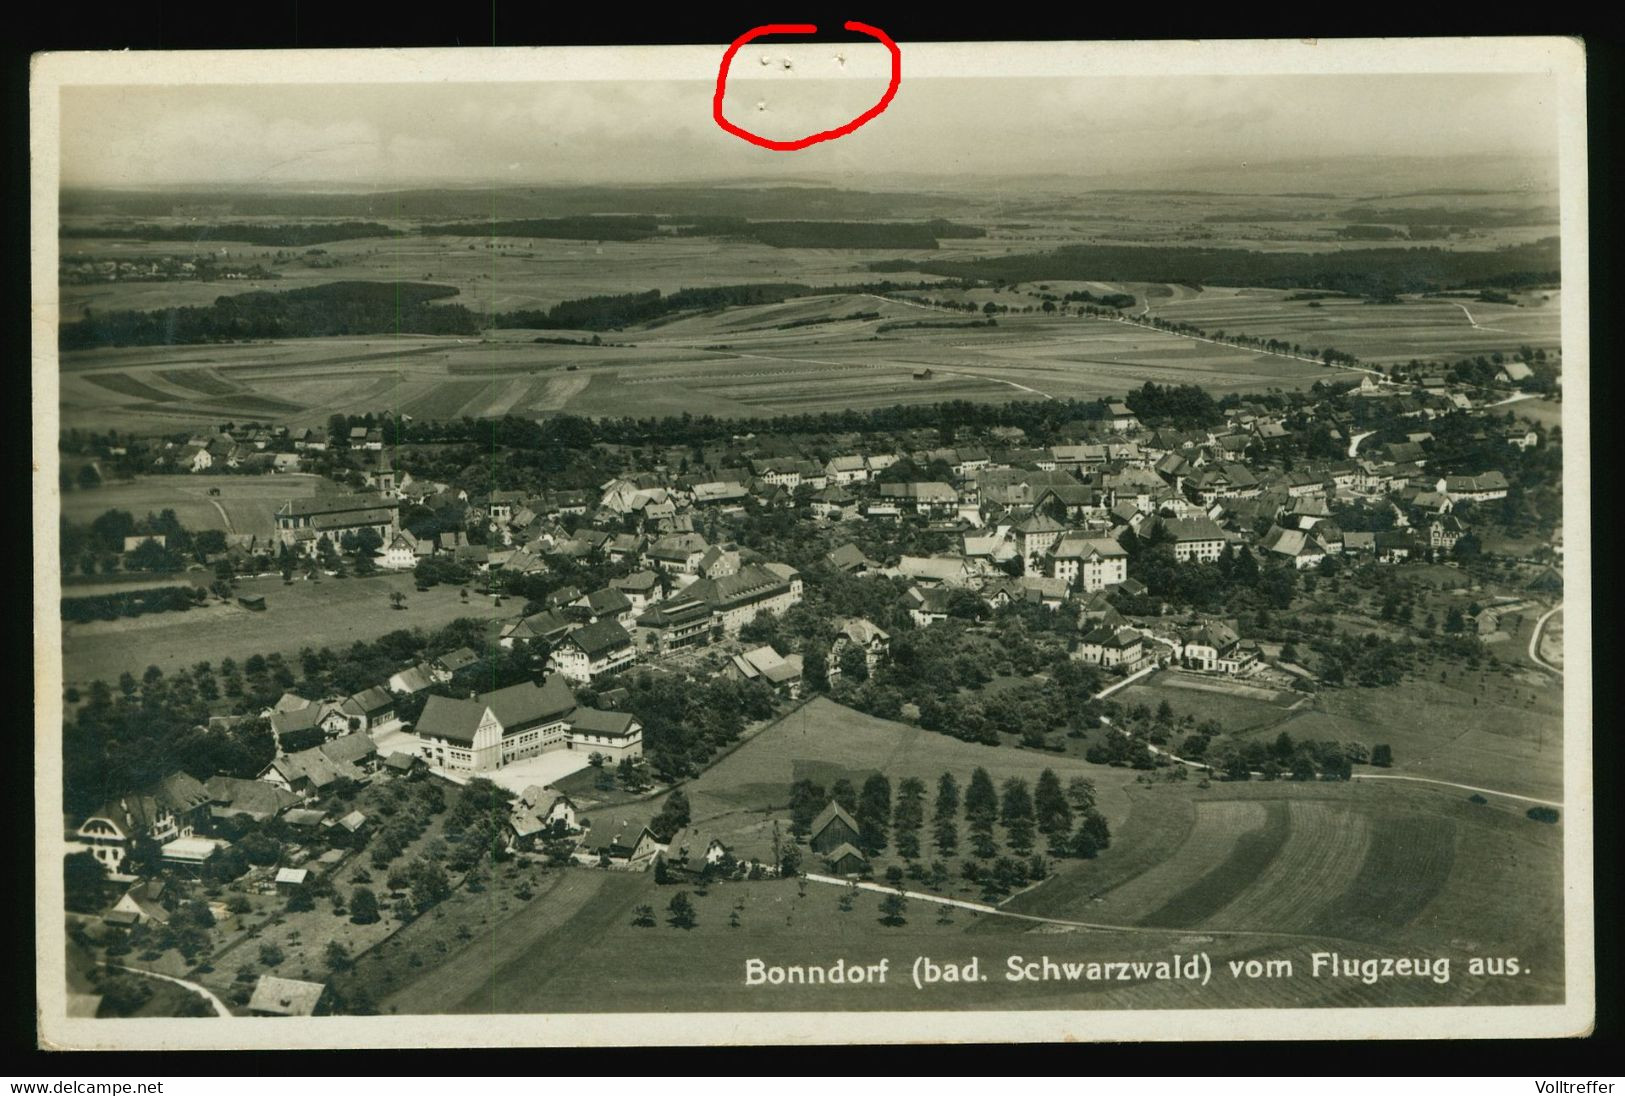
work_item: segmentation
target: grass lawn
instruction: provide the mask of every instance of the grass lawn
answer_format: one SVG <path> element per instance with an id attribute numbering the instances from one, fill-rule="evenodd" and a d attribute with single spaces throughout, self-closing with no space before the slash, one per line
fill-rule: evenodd
<path id="1" fill-rule="evenodd" d="M 187 531 L 217 530 L 269 537 L 275 532 L 274 512 L 285 501 L 339 490 L 334 484 L 314 475 L 160 475 L 139 477 L 128 483 L 114 483 L 91 489 L 66 492 L 62 498 L 62 514 L 71 521 L 86 524 L 109 509 L 127 510 L 138 519 L 172 508 Z"/>
<path id="2" fill-rule="evenodd" d="M 1485 787 L 1539 798 L 1558 799 L 1562 794 L 1562 698 L 1551 686 L 1527 681 L 1525 677 L 1447 667 L 1427 680 L 1409 680 L 1393 687 L 1326 689 L 1310 705 L 1281 724 L 1256 733 L 1272 738 L 1284 730 L 1295 739 L 1358 741 L 1370 746 L 1384 742 L 1394 748 L 1393 772 Z"/>
<path id="3" fill-rule="evenodd" d="M 1163 701 L 1167 702 L 1179 721 L 1190 715 L 1197 723 L 1210 719 L 1218 721 L 1227 733 L 1239 733 L 1255 729 L 1272 727 L 1291 716 L 1290 706 L 1300 699 L 1300 695 L 1272 690 L 1225 691 L 1223 682 L 1170 673 L 1161 673 L 1116 692 L 1110 699 L 1125 707 L 1144 704 L 1154 713 Z"/>
<path id="4" fill-rule="evenodd" d="M 305 646 L 341 649 L 358 640 L 369 641 L 391 630 L 415 627 L 430 631 L 463 617 L 495 621 L 513 616 L 521 606 L 499 607 L 491 599 L 474 596 L 463 602 L 457 587 L 439 586 L 418 593 L 409 574 L 380 574 L 371 577 L 284 582 L 277 576 L 238 581 L 237 596 L 264 596 L 268 608 L 261 612 L 215 601 L 202 609 L 64 626 L 63 651 L 66 683 L 82 684 L 98 679 L 112 682 L 126 669 L 138 677 L 149 664 L 170 672 L 206 657 L 215 662 L 229 656 L 240 662 L 255 653 L 294 655 Z M 394 590 L 406 594 L 405 608 L 395 611 L 388 597 Z"/>

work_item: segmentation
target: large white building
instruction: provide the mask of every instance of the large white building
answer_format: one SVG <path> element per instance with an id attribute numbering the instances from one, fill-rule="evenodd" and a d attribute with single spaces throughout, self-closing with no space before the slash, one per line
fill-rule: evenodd
<path id="1" fill-rule="evenodd" d="M 554 675 L 542 686 L 527 682 L 480 695 L 470 700 L 431 696 L 415 728 L 421 756 L 431 764 L 451 771 L 490 772 L 519 760 L 557 749 L 578 749 L 607 756 L 613 761 L 642 757 L 642 724 L 630 714 L 577 707 L 572 690 L 561 675 Z"/>
<path id="2" fill-rule="evenodd" d="M 1063 579 L 1068 585 L 1086 592 L 1095 592 L 1127 580 L 1128 553 L 1117 540 L 1107 537 L 1090 537 L 1079 535 L 1067 535 L 1058 542 L 1051 557 L 1051 573 L 1053 577 Z"/>
<path id="3" fill-rule="evenodd" d="M 802 600 L 802 582 L 799 572 L 784 564 L 746 564 L 735 573 L 696 581 L 684 589 L 684 595 L 705 602 L 726 635 L 734 635 L 760 613 L 779 615 Z"/>

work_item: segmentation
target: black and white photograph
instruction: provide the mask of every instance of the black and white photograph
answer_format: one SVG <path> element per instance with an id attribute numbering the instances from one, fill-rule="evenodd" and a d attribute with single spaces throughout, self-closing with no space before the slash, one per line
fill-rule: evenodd
<path id="1" fill-rule="evenodd" d="M 1594 1021 L 1585 49 L 1567 38 L 913 44 L 861 24 L 747 27 L 715 46 L 41 54 L 31 81 L 38 1040 L 62 1049 L 543 1046 L 1583 1035 Z"/>

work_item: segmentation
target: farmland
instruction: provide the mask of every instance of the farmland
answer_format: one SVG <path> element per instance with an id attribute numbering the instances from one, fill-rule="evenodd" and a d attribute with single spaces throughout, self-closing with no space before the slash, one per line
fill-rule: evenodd
<path id="1" fill-rule="evenodd" d="M 426 336 L 317 338 L 269 343 L 97 350 L 64 355 L 61 394 L 64 425 L 168 429 L 232 419 L 271 420 L 297 427 L 320 424 L 335 412 L 388 411 L 423 418 L 625 414 L 630 393 L 642 414 L 708 413 L 743 416 L 940 402 L 1109 396 L 1146 383 L 1200 383 L 1218 394 L 1275 387 L 1306 387 L 1326 375 L 1318 365 L 1219 345 L 1096 318 L 1016 315 L 1001 318 L 998 328 L 920 328 L 877 334 L 883 324 L 944 315 L 926 306 L 855 294 L 833 294 L 773 305 L 741 307 L 617 333 L 599 347 L 535 343 L 536 331 L 492 331 L 483 339 Z M 587 333 L 552 332 L 547 336 L 587 338 Z"/>
<path id="2" fill-rule="evenodd" d="M 1367 361 L 1383 363 L 1493 352 L 1522 344 L 1546 347 L 1559 345 L 1560 292 L 1548 289 L 1519 295 L 1517 305 L 1444 298 L 1404 297 L 1397 303 L 1372 304 L 1358 299 L 1292 300 L 1289 290 L 1209 288 L 1178 298 L 1149 300 L 1151 315 L 1176 323 L 1189 323 L 1207 331 L 1272 337 L 1310 346 L 1333 346 Z"/>
<path id="3" fill-rule="evenodd" d="M 438 585 L 425 592 L 415 591 L 411 575 L 380 575 L 364 578 L 282 581 L 280 577 L 239 579 L 236 594 L 243 597 L 264 596 L 267 608 L 261 613 L 233 603 L 211 602 L 207 607 L 180 613 L 163 613 L 129 619 L 63 625 L 63 682 L 82 686 L 94 680 L 115 681 L 124 670 L 139 676 L 148 665 L 156 665 L 167 674 L 206 658 L 214 662 L 227 656 L 241 661 L 256 653 L 294 655 L 305 646 L 342 648 L 358 640 L 369 640 L 394 629 L 416 627 L 431 630 L 463 617 L 494 620 L 513 615 L 487 598 L 473 597 L 463 602 L 457 589 Z M 406 594 L 405 609 L 393 610 L 388 596 L 396 591 Z"/>
<path id="4" fill-rule="evenodd" d="M 138 519 L 171 508 L 182 525 L 191 531 L 217 530 L 266 538 L 275 534 L 274 512 L 285 501 L 336 489 L 321 477 L 294 474 L 273 476 L 231 475 L 192 476 L 178 475 L 145 476 L 131 482 L 106 484 L 95 488 L 65 493 L 62 498 L 62 515 L 75 523 L 87 523 L 109 509 L 126 510 Z"/>
<path id="5" fill-rule="evenodd" d="M 1144 1008 L 1551 1002 L 1561 986 L 1559 833 L 1517 814 L 1426 791 L 1354 786 L 1273 784 L 1129 788 L 1134 808 L 1109 850 L 1093 861 L 1067 863 L 1055 879 L 1008 902 L 1003 909 L 1024 919 L 908 901 L 902 926 L 881 923 L 878 894 L 861 893 L 844 909 L 839 888 L 810 882 L 715 883 L 691 892 L 698 923 L 687 931 L 666 923 L 666 906 L 677 887 L 656 885 L 651 876 L 570 872 L 550 878 L 529 907 L 500 916 L 482 910 L 471 939 L 426 966 L 407 968 L 391 949 L 358 965 L 365 978 L 383 977 L 383 1012 L 580 1012 L 688 1009 Z M 1056 961 L 1155 961 L 1206 951 L 1214 964 L 1213 982 L 1012 982 L 1005 977 L 1009 956 Z M 1332 950 L 1351 957 L 1400 954 L 1450 959 L 1451 980 L 1405 979 L 1372 984 L 1312 977 L 1309 953 Z M 885 985 L 746 986 L 745 960 L 777 964 L 890 964 Z M 975 957 L 985 983 L 914 989 L 907 971 L 916 956 L 961 964 Z M 1531 974 L 1515 979 L 1468 975 L 1466 960 L 1481 955 L 1517 955 Z M 1253 980 L 1229 974 L 1228 960 L 1291 959 L 1292 978 Z M 1482 898 L 1486 887 L 1523 898 L 1488 918 Z M 633 926 L 635 907 L 647 904 L 657 913 L 655 926 Z M 399 952 L 426 955 L 406 939 Z"/>

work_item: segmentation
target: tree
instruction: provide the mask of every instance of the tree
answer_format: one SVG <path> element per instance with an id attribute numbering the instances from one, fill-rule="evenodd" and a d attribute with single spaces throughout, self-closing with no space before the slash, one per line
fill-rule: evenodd
<path id="1" fill-rule="evenodd" d="M 336 974 L 351 968 L 352 962 L 348 948 L 340 941 L 335 939 L 329 941 L 324 951 L 324 962 L 328 969 Z"/>
<path id="2" fill-rule="evenodd" d="M 1067 800 L 1058 777 L 1053 770 L 1045 768 L 1040 774 L 1034 795 L 1034 809 L 1039 830 L 1048 838 L 1066 837 L 1072 829 L 1072 809 Z"/>
<path id="3" fill-rule="evenodd" d="M 654 926 L 656 922 L 653 907 L 648 904 L 636 906 L 632 923 L 636 927 L 650 928 Z"/>
<path id="4" fill-rule="evenodd" d="M 1370 763 L 1377 767 L 1391 767 L 1393 760 L 1391 745 L 1386 744 L 1376 744 L 1372 750 Z"/>
<path id="5" fill-rule="evenodd" d="M 803 778 L 795 782 L 791 788 L 789 804 L 792 833 L 798 836 L 806 835 L 817 816 L 828 802 L 827 794 L 822 786 L 808 779 Z"/>
<path id="6" fill-rule="evenodd" d="M 669 923 L 675 927 L 686 929 L 692 929 L 697 923 L 695 909 L 687 891 L 679 891 L 673 896 L 668 905 Z"/>
<path id="7" fill-rule="evenodd" d="M 150 999 L 153 990 L 147 980 L 135 975 L 121 973 L 102 978 L 97 987 L 102 997 L 102 1008 L 112 1015 L 127 1016 L 136 1011 Z"/>
<path id="8" fill-rule="evenodd" d="M 1096 799 L 1096 792 L 1092 781 L 1082 776 L 1073 778 L 1068 782 L 1067 791 L 1067 799 L 1075 814 L 1080 815 L 1085 814 L 1094 807 Z"/>
<path id="9" fill-rule="evenodd" d="M 965 811 L 971 835 L 973 849 L 978 858 L 989 859 L 997 852 L 993 836 L 993 828 L 998 816 L 999 801 L 990 776 L 985 769 L 978 767 L 973 773 L 965 798 Z"/>
<path id="10" fill-rule="evenodd" d="M 850 814 L 856 814 L 858 803 L 858 796 L 856 790 L 848 779 L 842 778 L 835 781 L 830 790 L 830 798 Z"/>
<path id="11" fill-rule="evenodd" d="M 887 845 L 890 820 L 892 809 L 892 792 L 890 782 L 883 774 L 875 773 L 865 780 L 855 816 L 859 826 L 861 846 L 867 855 L 873 856 Z"/>
<path id="12" fill-rule="evenodd" d="M 109 897 L 110 888 L 105 871 L 93 854 L 87 851 L 66 856 L 64 862 L 65 904 L 68 910 L 81 913 L 99 913 Z"/>
<path id="13" fill-rule="evenodd" d="M 786 878 L 799 875 L 802 865 L 802 854 L 798 846 L 792 843 L 785 846 L 781 853 L 779 868 L 780 876 Z"/>
<path id="14" fill-rule="evenodd" d="M 1001 818 L 1009 845 L 1015 851 L 1022 854 L 1030 853 L 1034 839 L 1034 806 L 1027 782 L 1018 778 L 1011 778 L 1004 783 L 1001 805 Z"/>
<path id="15" fill-rule="evenodd" d="M 900 926 L 906 922 L 907 899 L 900 891 L 894 891 L 889 893 L 882 899 L 880 908 L 882 912 L 881 922 L 887 926 L 894 927 Z"/>
<path id="16" fill-rule="evenodd" d="M 920 854 L 920 840 L 919 833 L 924 821 L 924 805 L 925 787 L 922 781 L 914 777 L 908 777 L 901 781 L 893 817 L 893 828 L 899 855 L 909 860 L 916 860 Z"/>
<path id="17" fill-rule="evenodd" d="M 952 856 L 957 848 L 958 831 L 956 821 L 959 809 L 959 796 L 957 783 L 949 772 L 944 772 L 939 779 L 934 809 L 934 828 L 933 839 L 939 854 L 943 856 Z"/>
<path id="18" fill-rule="evenodd" d="M 1098 810 L 1091 808 L 1081 816 L 1074 839 L 1073 850 L 1074 855 L 1083 858 L 1092 858 L 1109 846 L 1110 842 L 1109 827 L 1105 818 Z"/>
<path id="19" fill-rule="evenodd" d="M 660 811 L 650 823 L 650 829 L 658 840 L 665 842 L 669 840 L 688 825 L 690 821 L 690 805 L 685 793 L 680 789 L 671 791 Z"/>
<path id="20" fill-rule="evenodd" d="M 280 947 L 271 941 L 260 944 L 258 951 L 260 962 L 267 967 L 276 967 L 284 961 L 284 954 Z"/>
<path id="21" fill-rule="evenodd" d="M 380 919 L 379 906 L 375 893 L 368 887 L 356 887 L 353 891 L 350 905 L 352 921 L 359 924 L 375 923 Z"/>
<path id="22" fill-rule="evenodd" d="M 392 591 L 389 595 L 389 600 L 393 609 L 399 610 L 404 608 L 406 600 L 406 596 L 402 591 Z"/>

